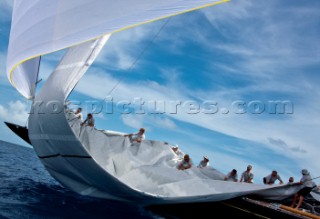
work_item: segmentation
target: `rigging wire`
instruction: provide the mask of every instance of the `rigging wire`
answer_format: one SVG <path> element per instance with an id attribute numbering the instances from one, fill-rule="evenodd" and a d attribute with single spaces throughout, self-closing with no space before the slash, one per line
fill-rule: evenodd
<path id="1" fill-rule="evenodd" d="M 316 176 L 318 177 L 315 177 L 305 181 L 305 182 L 302 183 L 304 184 L 306 182 L 315 180 L 316 179 L 320 178 L 320 176 Z M 300 184 L 300 182 L 296 182 L 296 184 Z M 315 187 L 317 187 L 316 185 Z"/>
<path id="2" fill-rule="evenodd" d="M 28 126 L 28 117 L 25 124 L 26 129 Z"/>
<path id="3" fill-rule="evenodd" d="M 169 22 L 171 19 L 171 17 L 169 17 L 166 21 L 160 28 L 159 30 L 153 37 L 141 52 L 134 61 L 130 67 L 128 71 L 128 72 L 132 71 L 136 64 L 153 42 L 158 36 L 160 33 Z M 117 82 L 107 94 L 105 99 L 112 93 L 124 78 L 120 78 Z"/>
<path id="4" fill-rule="evenodd" d="M 320 176 L 316 176 L 318 177 L 315 177 L 309 180 L 313 180 L 319 178 L 320 178 Z"/>

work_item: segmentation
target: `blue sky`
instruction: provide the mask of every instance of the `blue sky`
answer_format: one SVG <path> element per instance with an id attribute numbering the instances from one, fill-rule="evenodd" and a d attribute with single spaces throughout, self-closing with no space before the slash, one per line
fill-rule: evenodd
<path id="1" fill-rule="evenodd" d="M 117 108 L 113 114 L 102 113 L 95 115 L 97 128 L 126 132 L 134 132 L 141 127 L 146 127 L 146 138 L 165 141 L 179 145 L 183 151 L 190 154 L 196 165 L 205 154 L 210 157 L 210 165 L 226 173 L 235 167 L 240 174 L 248 164 L 252 164 L 256 183 L 262 183 L 262 177 L 267 175 L 275 168 L 286 182 L 291 175 L 300 180 L 300 169 L 307 168 L 314 177 L 320 175 L 320 167 L 317 160 L 319 156 L 320 106 L 319 72 L 320 66 L 320 4 L 319 0 L 301 1 L 277 1 L 247 0 L 245 1 L 234 1 L 144 25 L 112 35 L 98 58 L 78 84 L 69 99 L 80 102 L 87 113 L 85 101 L 101 101 L 109 95 L 115 104 L 124 101 L 132 102 L 136 98 L 140 98 L 147 103 L 143 106 L 147 114 L 125 114 Z M 0 119 L 25 125 L 31 103 L 20 96 L 9 83 L 6 76 L 6 56 L 10 27 L 12 1 L 0 0 L 0 87 Z M 63 51 L 43 56 L 41 68 L 42 85 L 63 54 Z M 288 101 L 293 111 L 282 113 L 271 113 L 269 101 Z M 19 144 L 27 145 L 1 123 L 0 128 L 0 139 Z M 165 113 L 155 114 L 148 102 L 165 103 Z M 204 113 L 208 103 L 216 103 L 218 111 L 213 114 Z M 181 101 L 176 114 L 172 107 L 174 101 Z M 200 112 L 195 114 L 199 108 L 190 109 L 189 102 L 200 106 Z M 265 106 L 265 111 L 254 111 L 255 104 L 260 107 Z M 245 109 L 247 113 L 239 113 L 240 109 Z M 113 92 L 108 94 L 115 85 Z M 240 106 L 236 103 L 246 103 Z"/>

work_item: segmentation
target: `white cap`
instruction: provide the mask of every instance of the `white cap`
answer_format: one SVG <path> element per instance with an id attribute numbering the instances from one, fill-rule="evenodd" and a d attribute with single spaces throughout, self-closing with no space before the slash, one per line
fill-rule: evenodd
<path id="1" fill-rule="evenodd" d="M 203 158 L 209 160 L 208 156 L 204 156 Z"/>
<path id="2" fill-rule="evenodd" d="M 309 173 L 307 169 L 302 169 L 301 173 L 304 175 L 308 175 Z"/>

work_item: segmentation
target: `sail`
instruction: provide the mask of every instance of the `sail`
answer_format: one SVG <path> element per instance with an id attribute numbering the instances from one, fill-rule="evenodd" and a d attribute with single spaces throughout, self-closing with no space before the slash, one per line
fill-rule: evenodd
<path id="1" fill-rule="evenodd" d="M 59 64 L 52 73 L 46 82 L 43 87 L 49 87 L 56 92 L 61 92 L 61 97 L 66 98 L 82 77 L 94 61 L 112 34 L 108 34 L 93 40 L 89 41 L 69 48 L 65 54 L 60 61 Z M 50 96 L 49 94 L 43 91 L 43 88 L 38 95 Z"/>
<path id="2" fill-rule="evenodd" d="M 149 22 L 190 11 L 228 1 L 229 0 L 131 0 L 123 0 L 119 1 L 109 0 L 58 0 L 54 1 L 32 0 L 14 0 L 12 23 L 9 42 L 7 65 L 7 75 L 12 85 L 25 97 L 29 99 L 33 97 L 35 91 L 34 86 L 36 82 L 37 78 L 39 63 L 39 56 L 73 46 L 83 42 L 97 38 L 106 34 L 112 33 Z"/>

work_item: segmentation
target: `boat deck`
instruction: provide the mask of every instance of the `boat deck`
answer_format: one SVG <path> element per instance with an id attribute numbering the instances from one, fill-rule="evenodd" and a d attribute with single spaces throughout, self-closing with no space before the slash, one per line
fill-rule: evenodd
<path id="1" fill-rule="evenodd" d="M 166 218 L 191 218 L 191 214 L 195 219 L 194 215 L 204 216 L 212 218 L 217 217 L 257 219 L 258 218 L 269 219 L 273 219 L 277 218 L 282 219 L 320 219 L 320 216 L 313 214 L 300 210 L 295 210 L 291 208 L 285 206 L 279 203 L 263 201 L 256 199 L 245 197 L 237 198 L 220 202 L 197 203 L 195 204 L 183 204 L 165 205 L 149 206 L 148 209 Z"/>

